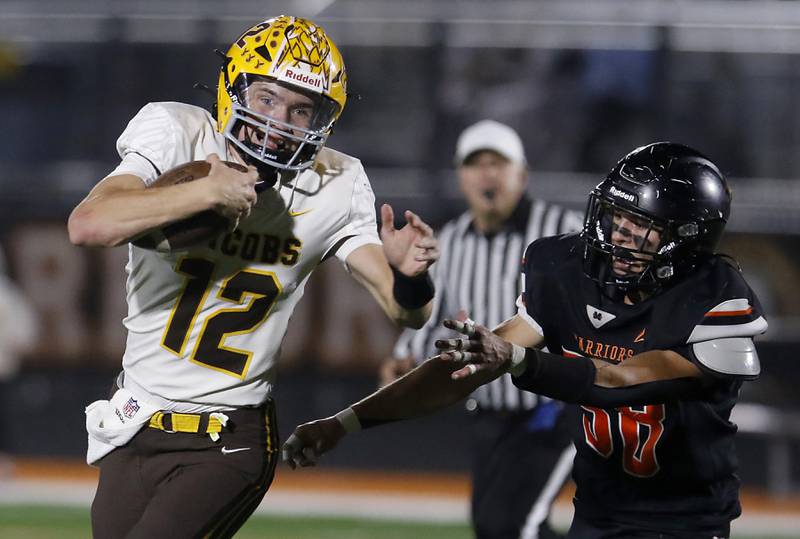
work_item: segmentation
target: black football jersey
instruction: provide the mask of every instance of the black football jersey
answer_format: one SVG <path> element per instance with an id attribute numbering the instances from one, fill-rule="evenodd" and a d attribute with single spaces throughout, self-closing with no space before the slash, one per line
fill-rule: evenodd
<path id="1" fill-rule="evenodd" d="M 697 399 L 611 409 L 581 407 L 582 418 L 575 437 L 577 453 L 573 475 L 577 486 L 575 508 L 582 518 L 681 535 L 725 533 L 730 521 L 740 514 L 734 434 L 738 428 L 729 419 L 743 379 L 709 373 L 701 396 Z M 753 336 L 767 330 L 757 298 L 739 273 L 724 259 L 716 256 L 680 282 L 633 306 L 612 300 L 582 270 L 583 243 L 577 234 L 543 238 L 529 245 L 523 263 L 525 288 L 520 303 L 520 315 L 543 335 L 548 351 L 566 356 L 584 356 L 617 363 L 650 349 L 674 350 L 700 366 L 692 351 L 692 343 L 720 338 Z"/>

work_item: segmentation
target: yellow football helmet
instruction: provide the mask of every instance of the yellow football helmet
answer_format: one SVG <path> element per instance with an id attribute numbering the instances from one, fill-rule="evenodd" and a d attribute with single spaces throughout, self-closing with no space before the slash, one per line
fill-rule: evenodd
<path id="1" fill-rule="evenodd" d="M 282 15 L 257 24 L 248 30 L 228 48 L 220 73 L 217 92 L 217 128 L 242 154 L 242 158 L 261 169 L 266 165 L 274 169 L 298 171 L 309 167 L 326 141 L 346 102 L 346 72 L 341 54 L 322 28 L 311 21 L 296 17 Z"/>

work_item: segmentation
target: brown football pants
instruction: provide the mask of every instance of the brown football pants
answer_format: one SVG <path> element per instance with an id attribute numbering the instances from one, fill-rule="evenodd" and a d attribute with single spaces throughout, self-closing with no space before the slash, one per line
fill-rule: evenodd
<path id="1" fill-rule="evenodd" d="M 178 432 L 172 433 L 146 426 L 125 446 L 114 450 L 99 462 L 100 474 L 99 484 L 91 509 L 93 537 L 97 539 L 136 538 L 156 539 L 160 538 L 231 537 L 255 510 L 271 484 L 278 456 L 278 438 L 274 404 L 270 401 L 258 408 L 244 408 L 225 413 L 230 419 L 215 443 L 208 434 Z"/>

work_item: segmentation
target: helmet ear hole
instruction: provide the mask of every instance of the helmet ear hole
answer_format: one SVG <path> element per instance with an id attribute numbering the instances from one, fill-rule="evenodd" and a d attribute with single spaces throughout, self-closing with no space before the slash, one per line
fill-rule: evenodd
<path id="1" fill-rule="evenodd" d="M 699 226 L 695 223 L 685 223 L 677 227 L 677 232 L 679 237 L 688 238 L 697 236 L 699 233 Z"/>
<path id="2" fill-rule="evenodd" d="M 662 280 L 671 278 L 674 273 L 673 267 L 670 265 L 666 266 L 662 266 L 657 268 L 656 273 L 657 277 Z"/>

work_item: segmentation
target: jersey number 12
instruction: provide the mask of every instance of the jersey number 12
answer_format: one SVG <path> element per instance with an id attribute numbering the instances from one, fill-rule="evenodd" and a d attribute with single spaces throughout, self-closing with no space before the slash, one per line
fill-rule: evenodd
<path id="1" fill-rule="evenodd" d="M 244 379 L 253 352 L 225 346 L 224 342 L 227 337 L 249 333 L 259 327 L 268 317 L 282 289 L 274 273 L 251 269 L 243 269 L 223 280 L 217 294 L 219 298 L 238 306 L 219 309 L 206 317 L 189 359 L 193 362 Z M 164 348 L 177 355 L 182 356 L 193 326 L 212 287 L 212 280 L 215 264 L 208 260 L 200 258 L 181 258 L 175 266 L 176 272 L 186 277 L 185 285 L 173 308 L 161 343 Z"/>

